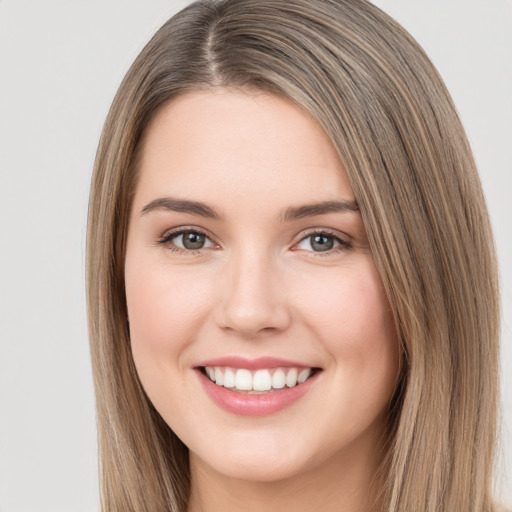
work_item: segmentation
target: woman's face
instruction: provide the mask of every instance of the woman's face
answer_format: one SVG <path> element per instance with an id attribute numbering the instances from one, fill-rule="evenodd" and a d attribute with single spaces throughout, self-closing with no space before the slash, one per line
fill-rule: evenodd
<path id="1" fill-rule="evenodd" d="M 125 267 L 126 291 L 133 356 L 144 389 L 161 416 L 190 449 L 192 466 L 227 476 L 262 481 L 281 479 L 323 467 L 372 466 L 385 430 L 385 410 L 394 389 L 398 371 L 398 346 L 390 309 L 368 245 L 365 229 L 344 167 L 326 134 L 309 116 L 285 99 L 263 93 L 243 93 L 224 89 L 184 94 L 161 109 L 146 131 L 140 162 L 140 174 L 130 219 Z"/>

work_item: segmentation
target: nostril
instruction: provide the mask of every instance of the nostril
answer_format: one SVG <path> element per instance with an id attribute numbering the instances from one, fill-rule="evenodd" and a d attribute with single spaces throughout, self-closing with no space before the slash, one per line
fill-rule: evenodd
<path id="1" fill-rule="evenodd" d="M 259 334 L 270 334 L 284 331 L 289 325 L 291 320 L 291 316 L 288 311 L 286 304 L 271 303 L 262 305 L 258 307 L 235 300 L 237 298 L 231 298 L 222 307 L 220 311 L 218 324 L 222 328 L 229 331 L 234 331 L 244 336 L 253 336 Z"/>
<path id="2" fill-rule="evenodd" d="M 260 256 L 256 257 L 253 250 L 248 250 L 230 262 L 229 273 L 223 281 L 221 286 L 217 312 L 217 322 L 220 328 L 230 331 L 234 331 L 246 337 L 264 333 L 269 334 L 286 329 L 290 323 L 291 318 L 286 290 L 279 279 L 276 280 L 272 260 Z"/>

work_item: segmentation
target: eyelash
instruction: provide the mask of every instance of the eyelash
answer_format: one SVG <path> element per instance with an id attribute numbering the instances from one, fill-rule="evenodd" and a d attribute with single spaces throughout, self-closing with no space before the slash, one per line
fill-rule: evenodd
<path id="1" fill-rule="evenodd" d="M 189 228 L 185 227 L 167 233 L 157 240 L 158 245 L 164 246 L 170 251 L 188 255 L 195 255 L 200 253 L 205 248 L 195 249 L 185 249 L 172 245 L 172 240 L 187 233 L 201 235 L 207 238 L 211 243 L 217 245 L 210 238 L 207 233 L 197 228 Z M 309 238 L 316 236 L 322 236 L 330 238 L 340 245 L 325 251 L 315 251 L 311 250 L 306 252 L 312 253 L 316 257 L 323 257 L 331 255 L 334 253 L 341 252 L 351 249 L 353 245 L 351 242 L 328 230 L 311 230 L 303 234 L 299 241 L 294 244 L 294 247 Z"/>
<path id="2" fill-rule="evenodd" d="M 203 248 L 194 250 L 195 249 L 183 249 L 172 244 L 171 240 L 187 233 L 191 233 L 204 236 L 206 238 L 211 241 L 211 239 L 207 233 L 197 228 L 192 228 L 183 227 L 167 233 L 162 236 L 157 242 L 159 245 L 164 246 L 170 251 L 188 255 L 194 255 L 199 253 Z"/>
<path id="3" fill-rule="evenodd" d="M 324 251 L 306 251 L 312 253 L 313 257 L 325 257 L 331 255 L 335 253 L 347 251 L 353 247 L 352 243 L 346 239 L 340 237 L 340 235 L 325 229 L 318 230 L 312 229 L 314 230 L 307 231 L 303 234 L 298 242 L 293 245 L 296 246 L 307 239 L 316 236 L 323 236 L 332 239 L 339 244 L 338 246 L 328 250 Z"/>

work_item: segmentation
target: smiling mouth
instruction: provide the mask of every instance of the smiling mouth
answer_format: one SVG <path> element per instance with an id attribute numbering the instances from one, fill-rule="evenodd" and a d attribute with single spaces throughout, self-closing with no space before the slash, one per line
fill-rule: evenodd
<path id="1" fill-rule="evenodd" d="M 235 392 L 254 395 L 257 394 L 266 394 L 292 388 L 301 385 L 322 369 L 319 368 L 289 367 L 252 370 L 241 368 L 237 368 L 218 366 L 204 366 L 199 368 L 202 373 L 212 382 L 218 386 L 223 387 Z"/>

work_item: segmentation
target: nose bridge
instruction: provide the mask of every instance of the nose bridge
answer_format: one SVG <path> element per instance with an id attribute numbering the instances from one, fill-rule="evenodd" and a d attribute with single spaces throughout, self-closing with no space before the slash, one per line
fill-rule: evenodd
<path id="1" fill-rule="evenodd" d="M 282 270 L 270 251 L 265 251 L 260 248 L 247 247 L 233 253 L 227 264 L 226 282 L 219 285 L 224 288 L 220 308 L 219 326 L 235 331 L 244 336 L 252 336 L 263 331 L 282 331 L 288 326 L 290 319 L 289 308 L 287 303 Z"/>

